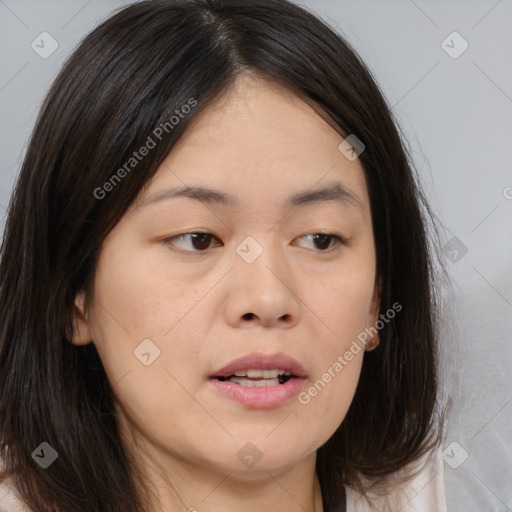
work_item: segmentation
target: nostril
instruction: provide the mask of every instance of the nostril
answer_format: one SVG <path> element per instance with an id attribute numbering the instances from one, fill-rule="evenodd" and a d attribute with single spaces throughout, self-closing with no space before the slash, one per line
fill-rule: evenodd
<path id="1" fill-rule="evenodd" d="M 243 317 L 244 319 L 249 320 L 253 318 L 254 314 L 252 313 L 246 313 Z"/>

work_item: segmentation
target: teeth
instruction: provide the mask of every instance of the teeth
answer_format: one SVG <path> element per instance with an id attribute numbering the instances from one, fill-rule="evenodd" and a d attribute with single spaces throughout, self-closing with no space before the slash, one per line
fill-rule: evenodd
<path id="1" fill-rule="evenodd" d="M 276 378 L 280 375 L 291 375 L 291 372 L 286 371 L 278 369 L 269 369 L 265 370 L 257 369 L 250 369 L 246 370 L 238 371 L 233 374 L 238 377 L 261 378 L 267 379 Z"/>
<path id="2" fill-rule="evenodd" d="M 261 380 L 254 380 L 235 377 L 231 377 L 228 381 L 242 386 L 249 387 L 262 387 L 279 385 L 279 379 L 275 378 L 268 378 Z"/>

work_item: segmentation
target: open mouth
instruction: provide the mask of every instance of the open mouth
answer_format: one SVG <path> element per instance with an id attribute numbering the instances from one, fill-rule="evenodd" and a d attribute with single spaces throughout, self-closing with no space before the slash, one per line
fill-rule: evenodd
<path id="1" fill-rule="evenodd" d="M 274 386 L 286 383 L 291 379 L 298 378 L 289 371 L 275 369 L 257 370 L 255 369 L 236 372 L 233 374 L 226 376 L 218 376 L 212 377 L 215 379 L 228 382 L 242 386 L 249 387 L 257 387 Z"/>
<path id="2" fill-rule="evenodd" d="M 251 409 L 269 409 L 282 406 L 291 400 L 293 396 L 298 394 L 304 386 L 307 376 L 303 366 L 291 358 L 283 354 L 271 355 L 252 354 L 238 359 L 220 369 L 215 370 L 209 377 L 209 381 L 212 391 Z"/>

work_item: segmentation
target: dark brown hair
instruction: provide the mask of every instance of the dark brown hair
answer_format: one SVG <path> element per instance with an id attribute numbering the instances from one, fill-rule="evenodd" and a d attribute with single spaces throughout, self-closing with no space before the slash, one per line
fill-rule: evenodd
<path id="1" fill-rule="evenodd" d="M 102 241 L 141 192 L 192 120 L 244 72 L 250 71 L 280 83 L 330 117 L 344 134 L 355 134 L 367 148 L 360 156 L 369 192 L 377 258 L 377 275 L 381 284 L 381 313 L 397 301 L 404 309 L 380 331 L 380 347 L 365 355 L 356 394 L 342 425 L 318 451 L 316 467 L 326 512 L 345 511 L 345 484 L 365 494 L 371 484 L 376 490 L 390 475 L 439 446 L 444 415 L 439 413 L 437 300 L 427 222 L 434 221 L 390 110 L 369 70 L 344 38 L 303 8 L 283 0 L 145 0 L 126 7 L 91 32 L 75 50 L 56 79 L 42 107 L 10 203 L 1 249 L 0 276 L 0 455 L 6 468 L 1 477 L 9 477 L 25 503 L 34 511 L 142 512 L 145 508 L 136 490 L 134 471 L 118 435 L 113 395 L 94 344 L 78 347 L 68 341 L 75 295 L 83 289 L 89 298 Z M 198 103 L 103 199 L 96 192 L 146 143 L 148 136 L 193 97 Z M 30 453 L 45 440 L 60 454 L 46 471 L 35 463 Z"/>

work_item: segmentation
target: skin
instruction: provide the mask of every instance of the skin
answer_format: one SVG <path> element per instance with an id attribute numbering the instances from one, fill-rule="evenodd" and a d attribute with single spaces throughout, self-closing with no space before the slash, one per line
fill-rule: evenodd
<path id="1" fill-rule="evenodd" d="M 147 511 L 197 510 L 202 512 L 272 510 L 322 512 L 322 500 L 315 468 L 316 450 L 329 439 L 344 419 L 354 395 L 363 359 L 364 349 L 305 406 L 295 398 L 274 409 L 249 409 L 216 393 L 208 383 L 208 376 L 235 358 L 256 351 L 264 353 L 284 352 L 303 364 L 308 376 L 303 389 L 308 389 L 344 354 L 358 334 L 378 319 L 379 299 L 375 281 L 376 259 L 366 181 L 360 160 L 350 161 L 337 149 L 343 138 L 319 113 L 281 86 L 253 75 L 242 75 L 232 88 L 198 116 L 166 159 L 152 181 L 103 242 L 94 281 L 94 290 L 89 309 L 84 311 L 84 293 L 77 294 L 75 345 L 95 343 L 115 395 L 122 439 L 152 487 Z M 184 197 L 164 200 L 141 206 L 145 197 L 166 188 L 185 184 L 207 186 L 233 195 L 241 202 L 232 208 Z M 318 202 L 292 208 L 281 206 L 291 193 L 319 188 L 335 181 L 341 182 L 361 200 L 361 209 L 334 201 Z M 147 367 L 134 356 L 135 348 L 147 337 L 160 349 L 160 356 Z M 235 248 L 250 235 L 264 250 L 250 265 L 240 257 Z M 236 455 L 247 442 L 253 443 L 263 456 L 251 469 L 245 466 Z M 304 235 L 319 233 L 334 233 L 348 240 L 347 246 L 328 239 L 323 246 Z M 211 243 L 195 244 L 190 236 L 164 241 L 171 236 L 197 232 L 213 233 Z M 370 340 L 366 349 L 376 346 L 379 338 Z"/>

